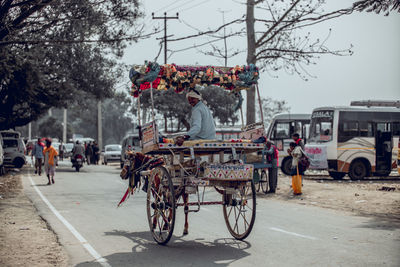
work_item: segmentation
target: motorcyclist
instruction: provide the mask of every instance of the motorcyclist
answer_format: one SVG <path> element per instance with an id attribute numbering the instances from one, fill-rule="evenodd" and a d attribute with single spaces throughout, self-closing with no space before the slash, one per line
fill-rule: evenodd
<path id="1" fill-rule="evenodd" d="M 79 140 L 77 140 L 72 150 L 72 154 L 71 161 L 74 162 L 76 158 L 77 155 L 81 155 L 84 160 L 85 153 L 85 149 L 83 145 L 81 144 Z"/>

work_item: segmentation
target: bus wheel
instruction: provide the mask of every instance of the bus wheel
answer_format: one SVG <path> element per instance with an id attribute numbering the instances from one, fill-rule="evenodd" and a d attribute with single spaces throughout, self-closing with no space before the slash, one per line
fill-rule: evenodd
<path id="1" fill-rule="evenodd" d="M 290 175 L 291 173 L 292 158 L 293 157 L 289 156 L 283 159 L 281 168 L 282 172 L 286 175 Z"/>
<path id="2" fill-rule="evenodd" d="M 367 176 L 368 172 L 366 164 L 361 160 L 356 160 L 352 162 L 350 166 L 349 172 L 348 174 L 351 180 L 361 180 L 365 178 Z"/>
<path id="3" fill-rule="evenodd" d="M 341 180 L 345 175 L 346 174 L 342 172 L 330 171 L 329 174 L 334 180 Z"/>

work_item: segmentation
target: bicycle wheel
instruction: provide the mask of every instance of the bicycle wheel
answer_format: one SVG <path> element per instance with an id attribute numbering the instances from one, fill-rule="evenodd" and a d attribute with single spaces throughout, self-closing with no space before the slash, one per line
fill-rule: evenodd
<path id="1" fill-rule="evenodd" d="M 174 229 L 176 208 L 174 192 L 172 180 L 167 170 L 163 167 L 156 167 L 149 178 L 149 182 L 147 190 L 147 213 L 150 230 L 155 241 L 159 244 L 165 245 L 170 239 Z"/>
<path id="2" fill-rule="evenodd" d="M 264 170 L 263 169 L 261 173 L 260 182 L 261 188 L 264 193 L 267 193 L 269 189 L 269 178 L 268 173 Z"/>
<path id="3" fill-rule="evenodd" d="M 250 233 L 254 225 L 256 213 L 256 197 L 255 186 L 253 181 L 249 181 L 244 183 L 237 187 L 234 193 L 227 194 L 225 190 L 223 197 L 223 212 L 225 221 L 228 229 L 231 234 L 235 239 L 242 240 L 246 238 Z"/>

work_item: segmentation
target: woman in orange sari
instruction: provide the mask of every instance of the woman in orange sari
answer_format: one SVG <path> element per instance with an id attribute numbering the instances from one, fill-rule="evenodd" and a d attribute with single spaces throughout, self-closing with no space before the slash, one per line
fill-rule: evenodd
<path id="1" fill-rule="evenodd" d="M 58 154 L 56 150 L 52 145 L 51 147 L 51 141 L 50 139 L 46 139 L 46 145 L 43 151 L 44 157 L 44 165 L 46 174 L 48 178 L 48 185 L 54 184 L 55 169 L 57 164 L 57 158 Z"/>

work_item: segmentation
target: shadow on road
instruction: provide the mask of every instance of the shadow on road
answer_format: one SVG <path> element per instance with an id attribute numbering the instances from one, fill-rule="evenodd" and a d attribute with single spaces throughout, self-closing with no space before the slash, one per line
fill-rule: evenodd
<path id="1" fill-rule="evenodd" d="M 362 228 L 370 228 L 376 230 L 387 230 L 394 231 L 398 229 L 400 229 L 400 217 L 396 218 L 386 218 L 382 217 L 382 214 L 368 214 L 368 216 L 374 216 L 369 219 L 369 221 L 362 224 L 357 227 Z M 363 216 L 362 213 L 361 216 Z"/>
<path id="2" fill-rule="evenodd" d="M 121 236 L 132 240 L 135 245 L 132 248 L 132 252 L 126 253 L 115 253 L 105 257 L 111 266 L 226 266 L 240 259 L 251 255 L 245 251 L 252 246 L 247 242 L 240 241 L 230 238 L 215 239 L 212 243 L 203 239 L 189 240 L 184 240 L 177 236 L 173 236 L 167 246 L 158 245 L 152 238 L 150 232 L 135 232 L 114 231 L 104 233 L 110 236 Z M 98 262 L 87 262 L 76 265 L 80 267 L 87 266 L 99 266 Z"/>

